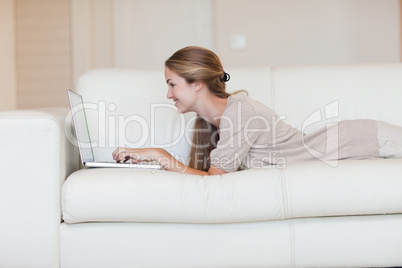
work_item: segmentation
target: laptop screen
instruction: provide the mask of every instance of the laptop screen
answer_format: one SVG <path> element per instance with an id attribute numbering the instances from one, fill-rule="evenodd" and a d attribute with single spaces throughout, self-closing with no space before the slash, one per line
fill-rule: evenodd
<path id="1" fill-rule="evenodd" d="M 83 100 L 81 95 L 80 95 L 70 90 L 68 92 L 70 103 L 71 111 L 73 119 L 75 129 L 76 137 L 78 144 L 80 152 L 81 159 L 83 163 L 86 162 L 94 162 L 94 158 L 89 131 L 86 118 Z"/>

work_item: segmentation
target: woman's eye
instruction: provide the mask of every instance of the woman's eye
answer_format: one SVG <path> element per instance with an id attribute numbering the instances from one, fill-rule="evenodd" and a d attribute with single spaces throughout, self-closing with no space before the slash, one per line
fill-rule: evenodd
<path id="1" fill-rule="evenodd" d="M 174 84 L 170 84 L 170 86 L 172 89 L 175 85 Z"/>

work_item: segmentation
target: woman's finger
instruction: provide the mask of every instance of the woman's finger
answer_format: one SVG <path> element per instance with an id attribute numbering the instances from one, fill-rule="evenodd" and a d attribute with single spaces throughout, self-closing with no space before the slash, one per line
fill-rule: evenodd
<path id="1" fill-rule="evenodd" d="M 113 157 L 114 160 L 118 160 L 122 153 L 123 154 L 128 154 L 128 153 L 127 149 L 122 147 L 119 147 L 112 153 Z"/>
<path id="2" fill-rule="evenodd" d="M 130 158 L 130 156 L 127 151 L 121 151 L 123 152 L 119 152 L 118 155 L 117 155 L 115 160 L 118 162 L 119 162 L 127 158 Z"/>
<path id="3" fill-rule="evenodd" d="M 119 152 L 121 149 L 121 147 L 119 147 L 115 149 L 112 153 L 113 158 L 115 161 L 117 157 Z"/>

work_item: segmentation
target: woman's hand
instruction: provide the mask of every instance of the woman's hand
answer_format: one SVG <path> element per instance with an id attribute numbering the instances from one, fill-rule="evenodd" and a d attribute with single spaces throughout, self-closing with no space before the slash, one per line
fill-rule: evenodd
<path id="1" fill-rule="evenodd" d="M 145 161 L 157 161 L 158 155 L 157 150 L 160 150 L 156 148 L 145 148 L 135 149 L 120 147 L 119 147 L 112 153 L 113 159 L 117 162 L 125 162 L 131 159 L 131 163 L 137 163 Z"/>
<path id="2" fill-rule="evenodd" d="M 183 173 L 199 175 L 205 176 L 212 175 L 220 175 L 226 173 L 226 172 L 218 168 L 211 165 L 211 167 L 208 172 L 194 169 L 187 166 L 182 163 L 169 154 L 167 151 L 161 148 L 129 148 L 119 147 L 112 153 L 113 159 L 117 162 L 125 161 L 131 160 L 131 163 L 138 163 L 144 161 L 155 161 L 162 165 L 165 170 Z"/>

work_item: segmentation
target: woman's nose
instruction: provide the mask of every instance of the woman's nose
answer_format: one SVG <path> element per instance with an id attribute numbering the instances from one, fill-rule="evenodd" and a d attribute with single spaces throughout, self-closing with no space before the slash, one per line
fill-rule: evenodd
<path id="1" fill-rule="evenodd" d="M 171 91 L 172 90 L 168 89 L 167 94 L 167 98 L 169 99 L 173 98 L 173 94 L 172 96 Z"/>

